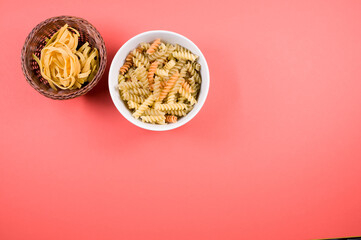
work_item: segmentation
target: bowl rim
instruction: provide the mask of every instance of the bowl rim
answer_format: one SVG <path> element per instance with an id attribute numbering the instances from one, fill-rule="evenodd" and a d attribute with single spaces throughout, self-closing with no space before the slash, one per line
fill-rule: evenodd
<path id="1" fill-rule="evenodd" d="M 123 117 L 133 124 L 139 127 L 147 130 L 156 131 L 165 131 L 175 129 L 180 127 L 184 125 L 194 118 L 199 112 L 203 106 L 205 102 L 208 95 L 210 83 L 210 75 L 208 65 L 206 59 L 201 51 L 195 43 L 186 37 L 178 33 L 172 31 L 164 30 L 153 30 L 149 31 L 143 32 L 134 36 L 124 43 L 119 49 L 113 58 L 110 67 L 109 71 L 108 82 L 109 92 L 112 99 L 113 103 Z M 205 60 L 201 67 L 203 71 L 202 77 L 201 90 L 197 100 L 198 100 L 194 107 L 187 115 L 183 117 L 176 123 L 169 124 L 163 125 L 147 123 L 144 123 L 138 119 L 136 119 L 130 114 L 130 110 L 126 106 L 125 102 L 118 96 L 116 86 L 118 83 L 118 79 L 119 69 L 116 69 L 116 65 L 118 61 L 124 62 L 125 58 L 119 60 L 120 57 L 123 51 L 128 48 L 129 45 L 133 44 L 134 41 L 138 41 L 138 39 L 148 35 L 155 34 L 153 33 L 169 34 L 177 37 L 184 40 L 190 44 L 194 48 L 198 51 L 199 58 Z M 137 43 L 140 44 L 141 40 Z M 116 73 L 116 76 L 112 76 Z"/>
<path id="2" fill-rule="evenodd" d="M 105 43 L 103 38 L 100 33 L 90 22 L 83 18 L 67 15 L 60 15 L 62 16 L 57 16 L 46 19 L 36 25 L 31 31 L 26 38 L 23 46 L 21 52 L 21 65 L 24 76 L 28 83 L 38 92 L 44 96 L 56 100 L 62 100 L 71 99 L 85 94 L 91 90 L 101 79 L 107 65 L 107 53 Z M 75 91 L 67 93 L 58 94 L 54 94 L 41 88 L 32 78 L 28 70 L 25 66 L 25 55 L 28 49 L 27 49 L 30 43 L 38 31 L 49 23 L 58 21 L 60 20 L 67 20 L 80 21 L 84 23 L 96 33 L 100 41 L 100 44 L 102 49 L 98 49 L 99 53 L 100 62 L 98 72 L 94 77 L 92 81 L 85 86 Z"/>

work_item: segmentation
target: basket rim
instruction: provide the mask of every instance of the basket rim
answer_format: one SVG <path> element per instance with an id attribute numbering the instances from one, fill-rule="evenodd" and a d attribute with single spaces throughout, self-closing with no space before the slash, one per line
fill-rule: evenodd
<path id="1" fill-rule="evenodd" d="M 26 38 L 23 46 L 21 52 L 21 64 L 22 70 L 27 82 L 38 92 L 44 96 L 56 100 L 62 100 L 71 99 L 85 94 L 88 92 L 99 82 L 103 75 L 106 67 L 107 61 L 107 53 L 105 43 L 103 38 L 99 32 L 90 22 L 85 19 L 79 17 L 67 15 L 62 15 L 49 18 L 37 24 L 31 31 Z M 99 53 L 100 62 L 98 72 L 94 77 L 92 81 L 85 86 L 75 91 L 66 93 L 57 94 L 47 91 L 43 89 L 32 79 L 29 71 L 26 66 L 25 61 L 25 55 L 28 49 L 29 44 L 33 39 L 37 32 L 42 28 L 50 23 L 55 22 L 61 20 L 67 20 L 80 21 L 93 30 L 96 34 L 100 42 L 101 49 L 98 49 Z"/>

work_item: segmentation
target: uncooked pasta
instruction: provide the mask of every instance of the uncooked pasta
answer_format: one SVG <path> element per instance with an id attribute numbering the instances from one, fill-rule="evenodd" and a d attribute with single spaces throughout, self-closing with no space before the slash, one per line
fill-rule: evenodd
<path id="1" fill-rule="evenodd" d="M 126 102 L 129 108 L 132 112 L 133 117 L 147 123 L 154 124 L 160 124 L 175 123 L 181 118 L 189 113 L 197 102 L 201 82 L 200 65 L 197 61 L 198 57 L 190 51 L 182 46 L 163 42 L 157 38 L 153 43 L 142 43 L 135 49 L 128 54 L 123 65 L 120 69 L 118 78 L 119 82 L 118 87 L 122 100 Z"/>

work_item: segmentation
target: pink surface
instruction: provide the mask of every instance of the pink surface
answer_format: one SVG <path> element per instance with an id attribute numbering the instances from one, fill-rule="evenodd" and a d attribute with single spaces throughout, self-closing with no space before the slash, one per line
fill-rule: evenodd
<path id="1" fill-rule="evenodd" d="M 236 239 L 307 239 L 361 235 L 361 5 L 360 1 L 183 1 L 76 1 L 64 0 L 53 5 L 46 1 L 1 1 L 0 30 L 1 37 L 0 138 L 0 240 L 47 240 L 100 239 L 105 240 Z M 129 39 L 136 34 L 153 29 L 163 29 L 178 32 L 193 40 L 204 53 L 209 65 L 211 76 L 211 86 L 208 98 L 202 110 L 191 122 L 180 128 L 169 132 L 152 132 L 135 127 L 124 119 L 112 104 L 107 88 L 107 72 L 114 53 Z M 106 43 L 109 58 L 108 67 L 101 82 L 86 96 L 67 101 L 54 101 L 41 96 L 26 83 L 20 68 L 20 52 L 25 39 L 32 28 L 42 20 L 56 15 L 74 15 L 87 19 L 100 31 Z"/>

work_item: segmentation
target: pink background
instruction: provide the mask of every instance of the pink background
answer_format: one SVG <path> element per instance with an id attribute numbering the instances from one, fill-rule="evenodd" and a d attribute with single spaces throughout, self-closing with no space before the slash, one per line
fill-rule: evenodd
<path id="1" fill-rule="evenodd" d="M 361 235 L 361 1 L 194 1 L 86 1 L 64 0 L 52 5 L 49 1 L 0 1 L 0 31 L 1 36 L 0 139 L 0 240 L 72 240 L 78 239 L 126 240 L 277 239 L 307 239 Z M 107 76 L 109 65 L 115 53 L 128 39 L 141 32 L 155 29 L 163 29 L 177 32 L 193 40 L 204 53 L 209 65 L 211 76 L 211 86 L 208 98 L 202 110 L 191 122 L 180 128 L 169 132 L 150 132 L 134 126 L 124 119 L 113 105 L 107 89 Z M 75 15 L 89 20 L 102 33 L 108 52 L 108 67 L 100 83 L 85 96 L 70 101 L 54 101 L 40 95 L 26 83 L 20 67 L 20 52 L 25 39 L 34 26 L 47 18 L 60 15 Z"/>

